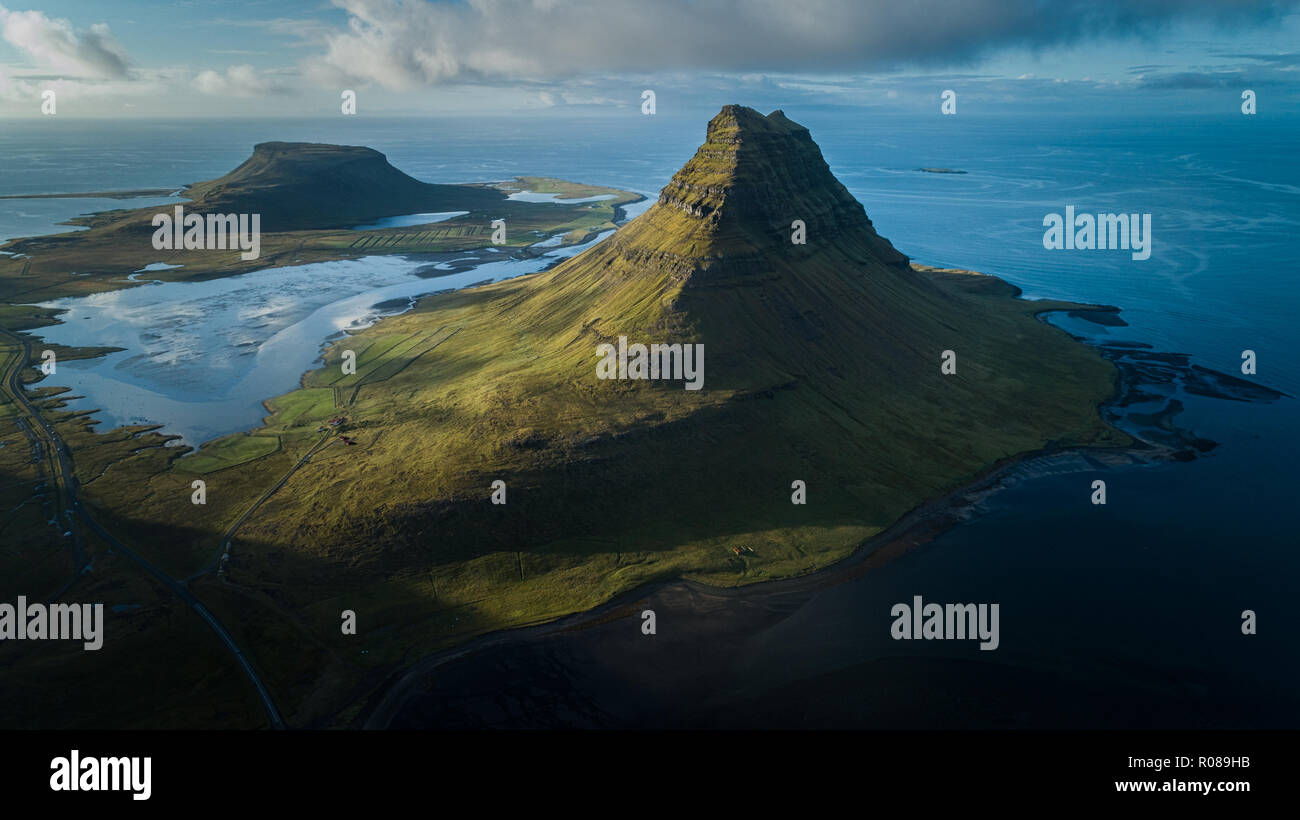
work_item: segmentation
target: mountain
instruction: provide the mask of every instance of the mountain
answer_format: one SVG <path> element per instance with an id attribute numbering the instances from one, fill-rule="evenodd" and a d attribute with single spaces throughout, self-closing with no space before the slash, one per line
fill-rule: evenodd
<path id="1" fill-rule="evenodd" d="M 572 367 L 590 353 L 575 342 L 575 334 L 593 344 L 623 335 L 651 336 L 671 331 L 674 340 L 704 342 L 708 351 L 710 387 L 753 391 L 801 381 L 807 389 L 819 384 L 813 374 L 830 375 L 834 386 L 852 376 L 867 384 L 887 379 L 898 388 L 953 387 L 955 382 L 918 376 L 937 376 L 940 351 L 981 339 L 980 319 L 962 309 L 951 293 L 911 269 L 907 258 L 876 232 L 863 207 L 833 175 L 808 131 L 776 111 L 766 117 L 751 109 L 733 105 L 725 107 L 709 124 L 704 144 L 663 189 L 655 206 L 609 241 L 554 269 L 516 312 L 535 310 L 530 321 L 546 323 L 565 344 L 552 355 L 573 354 Z M 791 241 L 796 219 L 804 223 L 804 244 Z"/>
<path id="2" fill-rule="evenodd" d="M 268 430 L 284 437 L 320 423 L 301 409 L 334 391 L 321 413 L 342 413 L 354 444 L 314 455 L 315 473 L 297 476 L 242 532 L 234 572 L 250 584 L 262 571 L 282 596 L 309 596 L 412 573 L 436 585 L 436 607 L 471 604 L 478 617 L 457 624 L 489 627 L 581 609 L 646 580 L 684 575 L 726 585 L 805 572 L 835 560 L 924 500 L 940 495 L 1001 460 L 1053 444 L 1107 443 L 1124 439 L 1100 420 L 1096 406 L 1114 391 L 1115 369 L 1094 351 L 1034 318 L 1042 310 L 1089 306 L 1019 300 L 1017 289 L 991 276 L 915 267 L 875 230 L 862 205 L 835 179 L 808 131 L 779 113 L 728 105 L 709 123 L 704 144 L 663 189 L 655 206 L 602 243 L 544 273 L 426 299 L 413 310 L 334 345 L 302 395 L 278 400 Z M 684 390 L 682 382 L 597 379 L 598 345 L 628 342 L 703 344 L 704 389 Z M 288 555 L 317 570 L 290 591 L 272 569 Z M 357 375 L 339 377 L 343 351 L 359 352 Z M 490 504 L 490 484 L 499 479 L 509 487 L 508 504 Z M 956 374 L 940 372 L 944 350 L 957 353 Z M 806 223 L 806 245 L 791 242 L 793 220 Z M 806 482 L 807 504 L 792 504 L 793 482 Z"/>
<path id="3" fill-rule="evenodd" d="M 444 210 L 472 210 L 502 202 L 506 195 L 491 188 L 422 183 L 393 167 L 382 153 L 367 147 L 306 143 L 268 142 L 257 144 L 250 158 L 221 178 L 190 185 L 186 193 L 207 212 L 261 213 L 264 230 L 277 231 L 346 227 L 385 216 Z"/>
<path id="4" fill-rule="evenodd" d="M 242 520 L 220 578 L 200 581 L 205 602 L 258 638 L 253 660 L 268 678 L 291 726 L 349 719 L 387 675 L 426 654 L 502 628 L 536 623 L 599 605 L 646 583 L 684 577 L 720 586 L 805 574 L 839 560 L 917 506 L 962 485 L 999 462 L 1054 445 L 1126 443 L 1128 439 L 1102 422 L 1097 407 L 1115 392 L 1116 369 L 1095 351 L 1035 317 L 1044 310 L 1099 310 L 1069 302 L 1024 301 L 1014 287 L 992 276 L 912 265 L 874 227 L 865 210 L 835 179 L 808 131 L 783 116 L 728 105 L 710 122 L 701 149 L 665 186 L 653 207 L 602 242 L 542 273 L 421 299 L 413 309 L 336 340 L 299 390 L 270 400 L 264 427 L 212 443 L 202 453 L 265 453 L 203 473 L 201 459 L 179 458 L 137 482 L 117 482 L 109 526 L 181 566 L 211 560 L 231 522 Z M 600 379 L 599 350 L 619 340 L 704 345 L 703 389 L 685 390 L 683 381 Z M 348 607 L 365 620 L 361 635 L 340 636 L 338 613 Z M 196 472 L 202 472 L 209 502 L 198 511 L 186 504 Z M 956 354 L 956 373 L 940 370 L 945 350 Z M 805 224 L 806 244 L 791 242 L 796 219 Z M 282 628 L 287 614 L 303 631 Z"/>

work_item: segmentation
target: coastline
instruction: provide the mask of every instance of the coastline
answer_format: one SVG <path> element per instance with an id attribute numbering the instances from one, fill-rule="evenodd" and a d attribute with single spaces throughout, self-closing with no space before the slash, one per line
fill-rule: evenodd
<path id="1" fill-rule="evenodd" d="M 1175 458 L 1175 451 L 1133 436 L 1106 420 L 1102 410 L 1123 402 L 1138 385 L 1117 363 L 1113 393 L 1094 407 L 1106 426 L 1122 434 L 1127 441 L 1113 446 L 1060 446 L 1050 441 L 1045 447 L 1004 458 L 990 465 L 942 496 L 922 501 L 877 534 L 858 544 L 846 558 L 807 574 L 728 587 L 715 586 L 683 578 L 654 582 L 631 589 L 592 609 L 542 623 L 491 632 L 427 656 L 392 674 L 386 683 L 375 689 L 347 726 L 351 728 L 387 729 L 412 699 L 419 696 L 429 675 L 445 664 L 502 644 L 537 641 L 556 634 L 579 631 L 625 618 L 635 618 L 649 598 L 679 598 L 683 605 L 696 607 L 722 602 L 741 603 L 751 607 L 794 596 L 803 596 L 854 579 L 934 540 L 937 536 L 969 517 L 976 505 L 1003 487 L 1019 470 L 1063 456 L 1125 457 L 1132 463 Z M 1120 307 L 1055 302 L 1032 315 L 1046 324 L 1047 315 L 1083 310 L 1118 314 Z M 1015 298 L 1020 298 L 1021 289 L 998 277 L 967 270 L 930 268 L 921 264 L 920 268 L 991 277 L 1015 290 Z M 1101 347 L 1057 327 L 1063 333 L 1101 352 Z"/>
<path id="2" fill-rule="evenodd" d="M 1113 364 L 1116 374 L 1113 392 L 1094 407 L 1104 425 L 1123 434 L 1124 441 L 1108 445 L 1059 445 L 1054 443 L 998 461 L 943 495 L 922 502 L 834 564 L 803 575 L 724 588 L 683 578 L 651 582 L 627 591 L 594 608 L 546 622 L 491 632 L 426 656 L 390 675 L 343 725 L 360 729 L 419 729 L 442 724 L 420 722 L 421 700 L 434 701 L 432 679 L 452 681 L 448 698 L 465 697 L 467 674 L 471 685 L 495 680 L 503 664 L 544 655 L 586 652 L 591 657 L 630 652 L 624 636 L 637 633 L 640 611 L 651 609 L 692 625 L 689 641 L 721 647 L 722 654 L 769 629 L 824 590 L 862 578 L 975 518 L 986 499 L 1013 486 L 1060 472 L 1072 473 L 1093 469 L 1150 467 L 1194 460 L 1214 450 L 1219 444 L 1173 422 L 1182 405 L 1172 395 L 1154 396 L 1148 389 L 1168 382 L 1171 369 L 1179 385 L 1210 399 L 1270 402 L 1288 394 L 1194 364 L 1186 354 L 1158 352 L 1143 344 L 1078 335 L 1047 320 L 1064 315 L 1106 328 L 1125 326 L 1115 306 L 1097 305 L 1085 310 L 1049 301 L 1034 317 L 1094 350 Z M 1157 413 L 1138 412 L 1155 398 L 1168 404 Z M 546 639 L 559 640 L 561 648 L 547 649 Z M 474 666 L 474 656 L 485 656 L 482 668 Z M 620 693 L 612 689 L 604 693 L 618 701 Z M 670 685 L 668 697 L 684 696 Z"/>
<path id="3" fill-rule="evenodd" d="M 181 188 L 158 188 L 111 191 L 59 193 L 19 194 L 0 195 L 0 200 L 45 199 L 72 199 L 89 198 L 112 199 L 126 199 L 152 197 L 164 197 L 175 196 L 185 190 Z"/>
<path id="4" fill-rule="evenodd" d="M 933 541 L 939 535 L 961 522 L 977 503 L 1000 489 L 1003 482 L 1023 467 L 1067 454 L 1104 455 L 1151 453 L 1147 447 L 1122 446 L 1110 448 L 1085 447 L 1049 448 L 1013 457 L 986 469 L 969 483 L 941 497 L 923 503 L 879 533 L 858 545 L 849 556 L 829 566 L 804 575 L 731 587 L 713 586 L 684 578 L 647 584 L 622 594 L 596 608 L 542 624 L 492 632 L 424 658 L 396 674 L 393 684 L 379 689 L 347 728 L 387 729 L 411 698 L 421 694 L 421 685 L 439 666 L 489 648 L 514 642 L 538 640 L 559 633 L 577 631 L 625 618 L 635 618 L 648 599 L 667 594 L 690 606 L 727 601 L 753 605 L 764 600 L 806 595 L 856 578 Z"/>

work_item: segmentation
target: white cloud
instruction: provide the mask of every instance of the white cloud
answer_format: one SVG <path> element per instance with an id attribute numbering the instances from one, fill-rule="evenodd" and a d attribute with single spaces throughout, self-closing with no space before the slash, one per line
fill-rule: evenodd
<path id="1" fill-rule="evenodd" d="M 9 74 L 0 68 L 0 104 L 0 116 L 39 116 L 43 91 L 52 90 L 57 93 L 58 113 L 73 116 L 99 115 L 116 109 L 128 100 L 137 99 L 148 105 L 152 101 L 164 99 L 177 85 L 182 75 L 171 69 L 133 69 L 128 79 L 89 81 L 57 79 Z"/>
<path id="2" fill-rule="evenodd" d="M 11 11 L 0 5 L 0 33 L 4 40 L 28 55 L 36 68 L 65 74 L 72 78 L 95 80 L 122 79 L 127 77 L 130 61 L 125 51 L 116 40 L 106 24 L 96 23 L 84 29 L 75 29 L 70 21 L 59 18 L 53 19 L 38 11 Z"/>
<path id="3" fill-rule="evenodd" d="M 251 65 L 244 64 L 229 67 L 224 73 L 212 70 L 201 71 L 194 79 L 194 85 L 201 93 L 220 96 L 254 97 L 284 90 L 278 83 L 261 74 Z"/>

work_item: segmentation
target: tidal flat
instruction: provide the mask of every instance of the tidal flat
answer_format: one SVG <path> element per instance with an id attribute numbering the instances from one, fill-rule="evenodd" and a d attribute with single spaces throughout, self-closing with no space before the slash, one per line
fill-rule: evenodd
<path id="1" fill-rule="evenodd" d="M 36 331 L 45 344 L 69 347 L 107 346 L 121 349 L 104 357 L 63 363 L 52 382 L 70 389 L 68 410 L 94 411 L 104 430 L 127 425 L 152 425 L 194 447 L 218 437 L 256 427 L 267 413 L 263 402 L 295 389 L 320 356 L 323 344 L 409 308 L 419 296 L 540 271 L 597 243 L 609 233 L 601 233 L 586 242 L 567 246 L 556 244 L 530 255 L 451 252 L 418 256 L 374 256 L 267 269 L 206 281 L 137 280 L 142 286 L 40 302 L 36 306 L 54 313 L 60 322 Z"/>

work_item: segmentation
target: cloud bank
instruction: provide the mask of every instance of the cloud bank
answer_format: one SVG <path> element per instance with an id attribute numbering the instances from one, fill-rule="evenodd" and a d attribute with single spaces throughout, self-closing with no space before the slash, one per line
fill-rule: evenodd
<path id="1" fill-rule="evenodd" d="M 231 66 L 224 72 L 205 70 L 195 76 L 194 85 L 201 93 L 222 96 L 255 97 L 271 93 L 277 93 L 284 90 L 280 85 L 261 74 L 251 65 L 244 64 Z"/>
<path id="2" fill-rule="evenodd" d="M 348 15 L 348 30 L 325 36 L 326 53 L 308 62 L 309 72 L 322 82 L 372 82 L 394 90 L 451 81 L 556 80 L 597 72 L 629 74 L 683 71 L 802 71 L 877 70 L 908 65 L 956 64 L 1005 47 L 1042 47 L 1099 37 L 1142 35 L 1181 19 L 1212 19 L 1224 25 L 1257 25 L 1296 7 L 1294 0 L 831 0 L 570 0 L 470 0 L 465 3 L 429 2 L 425 0 L 334 0 Z"/>

